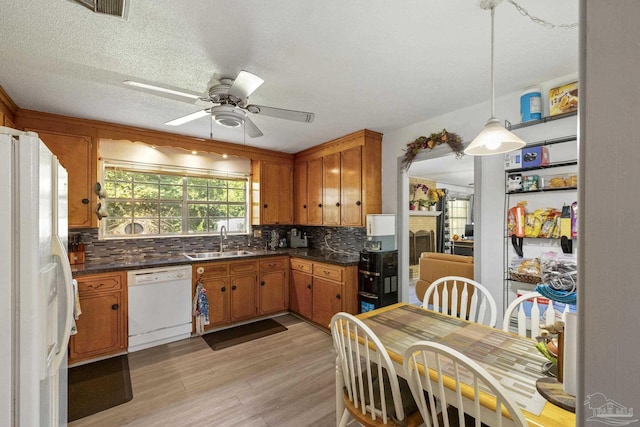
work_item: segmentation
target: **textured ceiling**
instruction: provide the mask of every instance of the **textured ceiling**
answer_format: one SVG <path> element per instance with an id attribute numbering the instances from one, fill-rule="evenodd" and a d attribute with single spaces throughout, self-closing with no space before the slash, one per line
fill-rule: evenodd
<path id="1" fill-rule="evenodd" d="M 0 83 L 19 107 L 190 135 L 250 145 L 292 153 L 364 128 L 384 133 L 489 99 L 490 12 L 480 9 L 478 1 L 460 0 L 330 0 L 326 1 L 292 0 L 251 1 L 247 0 L 176 0 L 131 1 L 127 20 L 96 14 L 69 0 L 24 0 L 3 4 L 0 15 Z M 496 96 L 513 92 L 537 83 L 578 71 L 578 30 L 545 29 L 520 14 L 513 5 L 504 2 L 496 9 Z M 139 80 L 204 94 L 212 81 L 223 76 L 235 77 L 242 68 L 260 76 L 266 81 L 251 97 L 251 103 L 316 113 L 315 122 L 308 124 L 255 115 L 251 118 L 265 136 L 245 139 L 241 129 L 224 129 L 205 117 L 174 129 L 162 123 L 198 110 L 200 105 L 124 86 L 122 80 Z M 518 0 L 530 13 L 556 23 L 578 22 L 578 0 Z"/>

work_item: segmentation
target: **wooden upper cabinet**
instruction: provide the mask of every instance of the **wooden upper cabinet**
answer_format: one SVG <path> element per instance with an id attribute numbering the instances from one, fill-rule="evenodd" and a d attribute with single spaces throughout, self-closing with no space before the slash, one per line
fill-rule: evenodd
<path id="1" fill-rule="evenodd" d="M 253 177 L 252 224 L 257 225 L 282 224 L 293 224 L 293 166 L 289 164 L 263 161 L 252 161 Z"/>
<path id="2" fill-rule="evenodd" d="M 337 152 L 324 156 L 323 161 L 323 225 L 340 225 L 340 152 Z"/>
<path id="3" fill-rule="evenodd" d="M 295 159 L 298 164 L 306 163 L 307 199 L 307 225 L 344 226 L 365 226 L 366 215 L 381 213 L 382 204 L 381 197 L 381 147 L 382 135 L 368 130 L 362 130 L 301 152 L 296 154 Z"/>
<path id="4" fill-rule="evenodd" d="M 362 171 L 361 167 L 362 163 L 361 148 L 362 147 L 358 146 L 341 152 L 341 169 L 340 173 L 341 185 L 341 207 L 341 224 L 345 226 L 364 226 L 362 219 Z"/>
<path id="5" fill-rule="evenodd" d="M 58 158 L 63 167 L 68 171 L 68 200 L 69 228 L 84 228 L 97 227 L 97 218 L 93 210 L 95 200 L 93 191 L 96 180 L 96 159 L 94 155 L 94 145 L 91 138 L 87 136 L 83 136 L 44 132 L 36 130 L 40 138 L 45 144 Z"/>
<path id="6" fill-rule="evenodd" d="M 296 224 L 302 225 L 306 225 L 308 220 L 308 212 L 307 187 L 308 186 L 307 179 L 307 162 L 301 162 L 294 165 L 294 220 Z"/>
<path id="7" fill-rule="evenodd" d="M 322 156 L 318 158 L 309 160 L 307 163 L 307 194 L 308 212 L 307 225 L 322 225 L 323 217 L 323 161 Z"/>

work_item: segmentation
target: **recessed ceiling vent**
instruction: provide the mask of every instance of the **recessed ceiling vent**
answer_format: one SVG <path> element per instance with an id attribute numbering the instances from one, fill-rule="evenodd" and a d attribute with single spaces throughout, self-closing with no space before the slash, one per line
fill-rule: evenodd
<path id="1" fill-rule="evenodd" d="M 79 3 L 92 10 L 96 13 L 100 13 L 120 17 L 126 19 L 127 15 L 128 5 L 128 0 L 75 0 L 75 2 Z"/>

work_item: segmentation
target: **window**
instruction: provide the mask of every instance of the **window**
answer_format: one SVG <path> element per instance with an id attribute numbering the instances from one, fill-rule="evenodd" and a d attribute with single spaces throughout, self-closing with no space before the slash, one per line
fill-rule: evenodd
<path id="1" fill-rule="evenodd" d="M 469 213 L 470 201 L 465 199 L 449 199 L 448 204 L 449 224 L 450 236 L 456 235 L 460 236 L 464 235 L 465 225 L 469 223 Z"/>
<path id="2" fill-rule="evenodd" d="M 153 236 L 206 234 L 219 232 L 220 228 L 224 225 L 229 233 L 246 233 L 248 225 L 248 178 L 231 178 L 227 177 L 195 176 L 184 174 L 159 173 L 133 170 L 105 165 L 104 176 L 104 185 L 107 192 L 107 209 L 108 215 L 103 221 L 104 237 L 124 237 L 136 235 Z"/>

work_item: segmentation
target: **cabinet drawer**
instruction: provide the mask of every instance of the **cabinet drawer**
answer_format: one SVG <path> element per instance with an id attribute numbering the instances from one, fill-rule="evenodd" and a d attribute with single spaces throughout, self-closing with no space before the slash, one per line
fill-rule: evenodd
<path id="1" fill-rule="evenodd" d="M 319 277 L 337 281 L 342 281 L 343 274 L 343 269 L 339 267 L 334 266 L 325 264 L 313 264 L 313 275 Z"/>
<path id="2" fill-rule="evenodd" d="M 313 269 L 312 267 L 313 265 L 312 261 L 308 261 L 296 258 L 292 258 L 291 261 L 291 269 L 294 270 L 310 273 L 312 273 Z"/>
<path id="3" fill-rule="evenodd" d="M 203 275 L 205 275 L 208 277 L 222 277 L 228 275 L 228 263 L 211 263 L 202 265 L 195 264 L 193 267 L 193 271 L 192 273 L 193 277 L 198 277 L 197 270 L 199 267 L 204 269 Z"/>
<path id="4" fill-rule="evenodd" d="M 232 275 L 236 274 L 253 273 L 257 272 L 257 263 L 254 261 L 247 261 L 243 262 L 233 262 L 229 263 L 229 274 Z"/>
<path id="5" fill-rule="evenodd" d="M 120 275 L 112 275 L 110 276 L 97 277 L 87 278 L 78 278 L 78 287 L 79 293 L 109 291 L 118 290 L 122 289 L 122 279 Z"/>
<path id="6" fill-rule="evenodd" d="M 282 270 L 286 269 L 287 259 L 285 258 L 274 258 L 260 261 L 260 268 L 259 266 L 261 272 L 269 271 Z"/>

